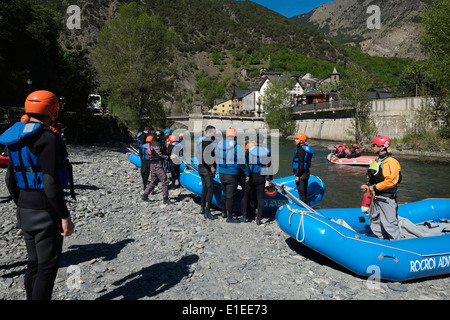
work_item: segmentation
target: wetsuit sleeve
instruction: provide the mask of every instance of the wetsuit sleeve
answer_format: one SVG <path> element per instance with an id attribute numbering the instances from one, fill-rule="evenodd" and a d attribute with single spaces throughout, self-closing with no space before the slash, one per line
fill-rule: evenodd
<path id="1" fill-rule="evenodd" d="M 20 190 L 17 186 L 15 180 L 13 170 L 13 166 L 12 161 L 9 161 L 5 177 L 5 181 L 8 191 L 14 202 L 17 205 Z"/>
<path id="2" fill-rule="evenodd" d="M 240 146 L 237 146 L 236 150 L 237 154 L 238 162 L 239 163 L 241 164 L 241 168 L 244 173 L 247 178 L 248 176 L 249 178 L 250 174 L 248 163 L 243 150 Z"/>
<path id="3" fill-rule="evenodd" d="M 381 191 L 389 189 L 395 187 L 398 183 L 400 176 L 400 172 L 401 168 L 399 163 L 396 159 L 392 158 L 386 160 L 383 167 L 383 171 L 384 181 L 381 182 L 375 185 L 376 190 Z"/>
<path id="4" fill-rule="evenodd" d="M 63 189 L 59 181 L 58 170 L 58 164 L 57 160 L 58 156 L 58 151 L 57 147 L 58 145 L 57 136 L 48 132 L 42 140 L 42 144 L 39 144 L 38 149 L 38 156 L 41 163 L 41 167 L 43 175 L 44 192 L 50 204 L 55 210 L 61 218 L 66 218 L 70 216 L 68 209 L 65 202 Z"/>

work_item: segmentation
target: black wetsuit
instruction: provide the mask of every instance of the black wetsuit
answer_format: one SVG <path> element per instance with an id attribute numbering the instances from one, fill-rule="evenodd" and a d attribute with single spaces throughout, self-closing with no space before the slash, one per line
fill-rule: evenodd
<path id="1" fill-rule="evenodd" d="M 198 166 L 202 184 L 201 203 L 201 209 L 203 213 L 207 212 L 208 213 L 210 212 L 211 204 L 214 190 L 213 181 L 214 175 L 212 172 L 212 168 L 216 169 L 217 165 L 215 161 L 215 155 L 214 150 L 211 145 L 214 141 L 210 139 L 204 139 L 202 142 L 202 160 Z M 206 154 L 206 150 L 210 150 L 210 154 Z"/>
<path id="2" fill-rule="evenodd" d="M 8 190 L 17 206 L 18 227 L 22 228 L 28 255 L 28 264 L 25 276 L 25 286 L 27 299 L 50 299 L 53 291 L 54 282 L 57 274 L 63 241 L 61 225 L 61 219 L 69 217 L 70 215 L 64 199 L 63 188 L 59 182 L 57 160 L 61 156 L 67 156 L 67 151 L 59 136 L 55 133 L 46 129 L 40 134 L 36 134 L 29 142 L 31 152 L 39 158 L 43 175 L 43 189 L 31 190 L 19 189 L 16 184 L 14 176 L 14 166 L 10 160 L 5 179 Z"/>

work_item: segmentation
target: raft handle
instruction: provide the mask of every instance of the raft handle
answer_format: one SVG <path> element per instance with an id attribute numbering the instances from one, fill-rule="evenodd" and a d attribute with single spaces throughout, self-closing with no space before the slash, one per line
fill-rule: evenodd
<path id="1" fill-rule="evenodd" d="M 395 256 L 383 255 L 383 253 L 381 253 L 378 257 L 379 260 L 382 260 L 384 258 L 392 258 L 397 264 L 399 261 L 400 260 L 396 257 Z"/>

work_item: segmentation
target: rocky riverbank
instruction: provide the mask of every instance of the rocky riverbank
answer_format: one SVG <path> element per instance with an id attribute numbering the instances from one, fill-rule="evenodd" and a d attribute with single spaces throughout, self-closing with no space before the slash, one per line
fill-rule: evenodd
<path id="1" fill-rule="evenodd" d="M 99 147 L 95 146 L 68 146 L 74 169 L 77 201 L 68 200 L 70 210 L 76 226 L 74 235 L 65 239 L 61 266 L 56 280 L 53 299 L 58 300 L 136 299 L 169 300 L 306 300 L 361 300 L 428 299 L 445 300 L 450 298 L 450 277 L 436 278 L 404 283 L 384 282 L 370 285 L 365 279 L 354 275 L 295 241 L 280 230 L 273 216 L 265 216 L 260 227 L 254 223 L 229 224 L 219 217 L 214 220 L 207 220 L 200 214 L 199 197 L 182 188 L 170 191 L 170 198 L 175 204 L 169 206 L 162 204 L 162 194 L 158 192 L 146 203 L 141 200 L 142 186 L 139 170 L 126 159 L 124 146 Z M 21 232 L 15 226 L 15 205 L 8 198 L 4 187 L 0 195 L 2 209 L 0 213 L 0 299 L 9 300 L 26 299 L 23 284 L 27 255 Z M 1 168 L 0 175 L 3 180 L 5 169 Z"/>

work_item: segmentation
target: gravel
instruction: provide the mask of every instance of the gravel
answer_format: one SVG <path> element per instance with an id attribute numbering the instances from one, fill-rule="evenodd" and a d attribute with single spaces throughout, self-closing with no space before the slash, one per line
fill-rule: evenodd
<path id="1" fill-rule="evenodd" d="M 235 224 L 226 223 L 220 216 L 220 210 L 215 210 L 216 220 L 207 220 L 200 213 L 199 197 L 183 188 L 170 191 L 170 198 L 175 205 L 163 205 L 160 187 L 147 203 L 141 200 L 142 186 L 139 170 L 127 160 L 125 146 L 70 146 L 68 150 L 73 164 L 77 201 L 67 198 L 69 208 L 75 224 L 75 233 L 64 240 L 63 254 L 53 294 L 53 300 L 142 300 L 354 300 L 382 300 L 417 299 L 448 300 L 450 296 L 450 277 L 423 279 L 415 282 L 399 283 L 382 282 L 370 285 L 365 278 L 358 277 L 292 239 L 279 228 L 273 216 L 265 216 L 260 227 L 255 222 Z M 26 297 L 23 284 L 27 255 L 21 232 L 15 225 L 15 204 L 9 199 L 5 186 L 0 194 L 0 300 L 22 300 Z M 4 177 L 5 169 L 0 168 L 0 176 Z"/>

